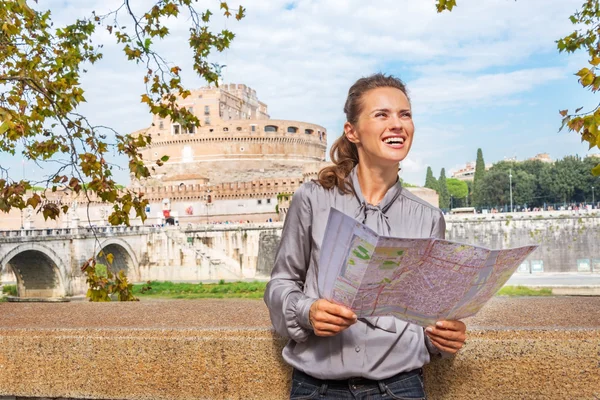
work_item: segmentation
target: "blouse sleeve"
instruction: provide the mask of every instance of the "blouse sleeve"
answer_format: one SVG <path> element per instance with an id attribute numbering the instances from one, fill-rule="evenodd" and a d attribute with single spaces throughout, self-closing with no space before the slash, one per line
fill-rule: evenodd
<path id="1" fill-rule="evenodd" d="M 304 342 L 311 333 L 312 329 L 309 319 L 309 312 L 311 304 L 318 299 L 306 296 L 303 291 L 307 271 L 310 264 L 311 244 L 312 211 L 309 197 L 311 189 L 307 184 L 303 184 L 295 193 L 286 217 L 270 280 L 266 288 L 264 299 L 269 311 L 272 323 L 277 333 L 298 342 Z"/>
<path id="2" fill-rule="evenodd" d="M 441 211 L 440 210 L 439 214 L 436 214 L 433 221 L 432 226 L 432 230 L 430 236 L 431 237 L 439 239 L 445 239 L 446 227 L 446 225 L 444 217 Z"/>

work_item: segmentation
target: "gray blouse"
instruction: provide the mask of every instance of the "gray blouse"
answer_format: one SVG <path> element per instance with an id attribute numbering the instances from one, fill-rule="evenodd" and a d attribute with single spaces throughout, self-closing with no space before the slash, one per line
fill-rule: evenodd
<path id="1" fill-rule="evenodd" d="M 407 238 L 445 238 L 445 222 L 441 211 L 403 189 L 399 181 L 390 188 L 378 206 L 366 203 L 361 192 L 355 167 L 349 177 L 355 189 L 355 194 L 343 194 L 336 188 L 328 190 L 314 182 L 306 182 L 295 193 L 286 218 L 270 281 L 267 286 L 264 298 L 270 312 L 271 321 L 277 333 L 291 339 L 283 351 L 283 357 L 288 364 L 314 377 L 322 379 L 346 379 L 352 377 L 362 377 L 379 380 L 387 378 L 399 373 L 419 368 L 430 361 L 430 354 L 441 354 L 425 335 L 422 327 L 391 317 L 364 318 L 334 337 L 319 337 L 314 334 L 309 321 L 309 309 L 313 302 L 320 298 L 318 288 L 319 255 L 330 208 L 333 207 L 355 218 L 382 235 Z"/>

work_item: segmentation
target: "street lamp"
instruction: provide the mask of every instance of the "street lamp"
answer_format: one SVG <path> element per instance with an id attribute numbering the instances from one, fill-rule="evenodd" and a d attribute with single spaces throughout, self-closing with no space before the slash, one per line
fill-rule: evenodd
<path id="1" fill-rule="evenodd" d="M 592 208 L 594 208 L 595 201 L 594 190 L 594 186 L 591 187 L 592 191 Z"/>
<path id="2" fill-rule="evenodd" d="M 510 196 L 510 205 L 511 213 L 514 212 L 513 209 L 513 203 L 512 186 L 512 170 L 510 167 L 509 172 L 509 178 Z"/>

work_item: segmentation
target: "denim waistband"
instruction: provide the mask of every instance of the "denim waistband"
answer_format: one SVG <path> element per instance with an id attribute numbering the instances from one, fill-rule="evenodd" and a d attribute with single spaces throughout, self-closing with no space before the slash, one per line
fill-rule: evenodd
<path id="1" fill-rule="evenodd" d="M 411 371 L 403 372 L 388 378 L 380 380 L 375 380 L 359 377 L 340 380 L 320 379 L 311 376 L 297 369 L 294 369 L 293 374 L 293 379 L 301 380 L 315 386 L 320 386 L 327 385 L 328 388 L 333 389 L 339 388 L 340 389 L 346 389 L 350 386 L 366 386 L 370 385 L 379 386 L 380 383 L 387 385 L 418 375 L 422 376 L 422 369 L 420 368 Z"/>

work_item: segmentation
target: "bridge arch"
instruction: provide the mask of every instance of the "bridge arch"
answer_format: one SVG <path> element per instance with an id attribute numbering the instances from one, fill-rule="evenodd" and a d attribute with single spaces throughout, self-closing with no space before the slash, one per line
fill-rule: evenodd
<path id="1" fill-rule="evenodd" d="M 63 275 L 68 270 L 63 261 L 52 249 L 43 245 L 35 243 L 25 243 L 17 246 L 10 251 L 0 259 L 0 273 L 9 265 L 17 280 L 17 288 L 19 297 L 28 298 L 37 297 L 41 298 L 64 297 L 66 294 Z"/>
<path id="2" fill-rule="evenodd" d="M 136 282 L 140 280 L 139 266 L 139 262 L 135 252 L 129 243 L 122 239 L 113 237 L 108 239 L 101 243 L 99 252 L 97 253 L 104 252 L 102 257 L 97 257 L 97 262 L 102 264 L 109 265 L 105 255 L 112 254 L 113 256 L 113 261 L 110 267 L 113 272 L 117 274 L 120 270 L 124 270 L 130 282 Z"/>

